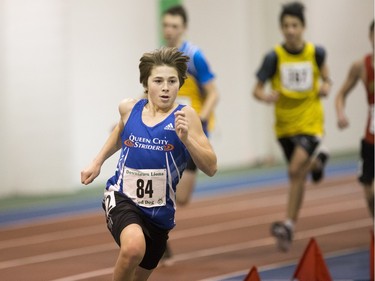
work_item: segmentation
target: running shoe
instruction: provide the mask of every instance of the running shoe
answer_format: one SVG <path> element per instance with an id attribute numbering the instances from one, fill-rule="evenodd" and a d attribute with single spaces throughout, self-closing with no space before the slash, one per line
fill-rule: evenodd
<path id="1" fill-rule="evenodd" d="M 272 224 L 271 229 L 271 234 L 276 238 L 277 242 L 278 249 L 283 252 L 287 252 L 290 248 L 292 243 L 293 233 L 291 229 L 282 222 L 276 222 Z"/>
<path id="2" fill-rule="evenodd" d="M 318 166 L 317 168 L 312 170 L 311 172 L 312 180 L 314 183 L 318 183 L 319 182 L 323 179 L 324 175 L 324 169 L 327 162 L 329 158 L 329 154 L 326 152 L 322 152 L 324 151 L 320 152 L 319 153 L 316 158 L 318 161 Z"/>

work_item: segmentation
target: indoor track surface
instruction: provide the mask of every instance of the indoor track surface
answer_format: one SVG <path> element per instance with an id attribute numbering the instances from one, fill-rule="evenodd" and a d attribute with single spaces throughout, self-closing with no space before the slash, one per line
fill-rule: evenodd
<path id="1" fill-rule="evenodd" d="M 191 204 L 177 210 L 176 228 L 170 232 L 170 244 L 174 255 L 170 265 L 159 266 L 151 276 L 150 281 L 185 281 L 206 280 L 217 281 L 242 280 L 253 265 L 257 267 L 263 280 L 289 280 L 310 239 L 315 238 L 335 280 L 369 280 L 369 265 L 368 261 L 371 233 L 373 223 L 366 206 L 362 189 L 356 179 L 354 165 L 341 169 L 331 168 L 323 182 L 317 185 L 308 183 L 292 247 L 288 253 L 279 252 L 269 231 L 271 223 L 284 218 L 286 209 L 287 183 L 284 169 L 263 174 L 260 180 L 252 183 L 244 174 L 201 184 L 197 191 Z M 62 206 L 29 209 L 25 212 L 14 210 L 2 210 L 0 214 L 0 281 L 41 281 L 110 280 L 119 249 L 106 228 L 103 214 L 100 208 L 100 193 L 96 199 L 86 203 Z M 345 277 L 335 274 L 345 269 Z"/>

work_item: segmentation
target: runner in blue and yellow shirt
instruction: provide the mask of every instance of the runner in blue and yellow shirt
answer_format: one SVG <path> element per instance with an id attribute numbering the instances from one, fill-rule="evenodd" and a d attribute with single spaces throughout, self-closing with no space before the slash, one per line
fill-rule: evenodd
<path id="1" fill-rule="evenodd" d="M 165 44 L 169 47 L 176 47 L 186 55 L 190 57 L 188 64 L 187 78 L 184 84 L 178 93 L 177 102 L 181 104 L 190 105 L 198 114 L 201 120 L 205 132 L 208 137 L 210 131 L 213 127 L 213 114 L 219 97 L 215 81 L 215 76 L 211 70 L 210 66 L 201 49 L 184 39 L 184 35 L 187 29 L 188 19 L 187 13 L 183 6 L 177 5 L 170 8 L 163 12 L 162 23 L 162 27 Z M 197 173 L 197 169 L 193 160 L 189 159 L 188 164 L 179 185 L 177 193 L 177 201 L 178 205 L 183 206 L 189 203 L 196 183 Z M 171 251 L 167 247 L 166 258 L 171 257 Z"/>

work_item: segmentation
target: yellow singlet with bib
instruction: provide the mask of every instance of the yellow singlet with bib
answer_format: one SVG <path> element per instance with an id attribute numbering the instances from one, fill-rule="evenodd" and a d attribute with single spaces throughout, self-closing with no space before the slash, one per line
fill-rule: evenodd
<path id="1" fill-rule="evenodd" d="M 323 135 L 324 112 L 319 95 L 319 83 L 320 71 L 315 58 L 315 46 L 311 43 L 306 43 L 303 50 L 298 54 L 292 54 L 286 51 L 281 45 L 276 45 L 275 50 L 277 57 L 277 66 L 275 75 L 271 79 L 272 88 L 280 94 L 279 99 L 275 105 L 275 129 L 277 138 L 292 136 L 300 134 L 319 136 Z"/>

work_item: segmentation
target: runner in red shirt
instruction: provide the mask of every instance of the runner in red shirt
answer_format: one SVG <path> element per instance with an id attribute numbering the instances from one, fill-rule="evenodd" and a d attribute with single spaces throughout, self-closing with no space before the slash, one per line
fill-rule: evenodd
<path id="1" fill-rule="evenodd" d="M 341 129 L 348 127 L 349 123 L 344 111 L 346 97 L 356 84 L 358 80 L 362 81 L 367 91 L 368 111 L 368 118 L 364 137 L 361 142 L 361 161 L 362 166 L 361 175 L 359 176 L 359 180 L 364 187 L 366 197 L 369 209 L 374 218 L 374 193 L 373 189 L 374 171 L 374 21 L 371 22 L 370 29 L 370 33 L 369 35 L 373 50 L 372 53 L 367 55 L 363 58 L 353 63 L 350 69 L 346 80 L 337 94 L 336 99 L 336 107 L 338 122 L 338 127 Z"/>

